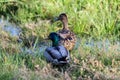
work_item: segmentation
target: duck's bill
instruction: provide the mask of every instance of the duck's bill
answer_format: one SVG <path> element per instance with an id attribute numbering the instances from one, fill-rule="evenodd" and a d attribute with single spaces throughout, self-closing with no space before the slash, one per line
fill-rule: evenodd
<path id="1" fill-rule="evenodd" d="M 60 20 L 59 17 L 56 17 L 53 19 L 53 23 Z"/>
<path id="2" fill-rule="evenodd" d="M 51 23 L 52 24 L 55 22 L 60 20 L 59 17 L 55 17 L 50 21 Z"/>

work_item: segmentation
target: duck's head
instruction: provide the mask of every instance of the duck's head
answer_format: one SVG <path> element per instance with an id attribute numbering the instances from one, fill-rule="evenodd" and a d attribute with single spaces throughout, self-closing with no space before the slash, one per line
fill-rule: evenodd
<path id="1" fill-rule="evenodd" d="M 53 32 L 49 34 L 48 39 L 52 40 L 52 46 L 56 46 L 60 45 L 60 40 L 63 38 L 59 36 L 60 35 L 55 32 Z"/>
<path id="2" fill-rule="evenodd" d="M 65 13 L 61 13 L 56 19 L 55 17 L 55 21 L 59 21 L 59 20 L 63 22 L 68 22 L 67 15 Z"/>

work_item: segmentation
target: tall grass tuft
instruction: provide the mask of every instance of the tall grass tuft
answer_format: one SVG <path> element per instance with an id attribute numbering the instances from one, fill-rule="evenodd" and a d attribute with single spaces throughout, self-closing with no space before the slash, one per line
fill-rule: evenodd
<path id="1" fill-rule="evenodd" d="M 120 7 L 119 7 L 120 2 L 117 0 L 113 1 L 115 0 L 110 1 L 108 0 L 104 1 L 98 0 L 100 1 L 94 0 L 95 1 L 87 0 L 82 1 L 76 0 L 77 1 L 69 0 L 67 1 L 63 0 L 59 1 L 55 0 L 50 1 L 52 0 L 43 1 L 45 0 L 38 1 L 34 1 L 33 0 L 29 1 L 10 1 L 4 2 L 4 1 L 0 3 L 1 5 L 0 14 L 7 17 L 8 19 L 12 19 L 21 23 L 25 23 L 29 21 L 35 20 L 39 18 L 44 19 L 51 19 L 56 16 L 63 12 L 67 13 L 69 20 L 70 29 L 71 27 L 75 33 L 79 35 L 84 35 L 96 37 L 104 37 L 104 36 L 108 37 L 108 35 L 111 36 L 115 36 L 119 37 L 119 19 Z"/>

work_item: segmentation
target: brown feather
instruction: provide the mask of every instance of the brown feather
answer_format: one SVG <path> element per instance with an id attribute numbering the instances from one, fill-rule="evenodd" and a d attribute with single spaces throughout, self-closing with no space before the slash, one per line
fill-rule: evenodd
<path id="1" fill-rule="evenodd" d="M 64 13 L 63 13 L 59 15 L 58 20 L 60 20 L 62 22 L 63 26 L 62 30 L 60 30 L 57 32 L 63 39 L 61 41 L 63 44 L 67 49 L 68 50 L 72 50 L 74 47 L 76 43 L 77 39 L 75 34 L 71 31 L 70 30 L 68 27 L 68 22 L 67 15 Z"/>

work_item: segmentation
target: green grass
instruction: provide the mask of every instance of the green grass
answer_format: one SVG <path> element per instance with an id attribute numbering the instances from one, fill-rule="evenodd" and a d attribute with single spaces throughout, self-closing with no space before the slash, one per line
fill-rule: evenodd
<path id="1" fill-rule="evenodd" d="M 84 79 L 88 80 L 90 78 L 96 80 L 96 76 L 101 77 L 99 78 L 103 80 L 106 79 L 115 80 L 119 79 L 120 72 L 119 67 L 120 69 L 120 58 L 119 54 L 120 52 L 116 49 L 120 47 L 118 44 L 114 44 L 114 41 L 119 41 L 120 39 L 120 1 L 118 0 L 103 0 L 105 1 L 99 0 L 35 0 L 29 0 L 31 1 L 25 0 L 2 0 L 4 1 L 0 1 L 0 17 L 3 19 L 11 21 L 9 22 L 14 22 L 21 27 L 23 32 L 22 37 L 27 45 L 28 44 L 36 43 L 35 44 L 33 48 L 31 45 L 29 45 L 31 50 L 33 50 L 35 54 L 36 55 L 27 54 L 27 52 L 22 52 L 20 51 L 20 47 L 25 46 L 22 44 L 18 44 L 16 40 L 17 40 L 17 38 L 13 38 L 7 33 L 0 28 L 0 80 L 9 80 L 13 79 L 22 80 L 40 80 L 56 80 L 54 79 L 60 80 L 64 80 L 64 78 L 68 76 L 66 75 L 67 73 L 72 80 L 76 80 L 81 77 L 84 80 Z M 54 68 L 49 64 L 47 64 L 43 56 L 43 55 L 38 55 L 39 53 L 38 49 L 34 50 L 38 42 L 42 42 L 44 38 L 46 38 L 49 33 L 53 31 L 57 31 L 59 28 L 59 26 L 62 26 L 60 22 L 57 22 L 53 24 L 50 23 L 50 20 L 54 19 L 54 17 L 58 16 L 58 15 L 63 12 L 67 13 L 69 22 L 69 26 L 71 30 L 73 30 L 78 37 L 79 38 L 81 38 L 81 44 L 74 50 L 70 52 L 72 60 L 70 66 L 62 72 L 57 69 L 59 68 Z M 85 47 L 84 45 L 85 41 L 90 41 L 91 39 L 100 40 L 104 42 L 106 42 L 104 40 L 108 39 L 112 42 L 110 46 L 111 48 L 107 53 L 104 46 L 101 50 L 96 47 L 91 48 L 89 47 Z M 41 52 L 41 54 L 43 54 L 43 52 Z"/>
<path id="2" fill-rule="evenodd" d="M 118 38 L 119 36 L 119 28 L 120 30 L 119 23 L 120 18 L 119 20 L 120 6 L 119 8 L 120 2 L 117 0 L 108 1 L 110 0 L 103 1 L 99 1 L 95 0 L 94 1 L 90 0 L 81 1 L 77 0 L 76 1 L 70 0 L 67 1 L 63 0 L 57 1 L 59 0 L 51 0 L 43 1 L 45 0 L 36 1 L 32 0 L 30 1 L 26 1 L 22 0 L 24 1 L 4 1 L 0 3 L 1 5 L 0 4 L 1 9 L 0 10 L 0 14 L 4 15 L 7 19 L 13 19 L 11 20 L 18 22 L 16 23 L 21 23 L 23 24 L 30 21 L 36 20 L 39 18 L 46 20 L 53 19 L 53 17 L 57 16 L 61 13 L 63 12 L 67 13 L 69 20 L 70 28 L 72 28 L 75 33 L 79 35 L 84 35 L 101 38 L 102 37 L 109 37 L 111 36 L 113 38 L 117 36 Z M 56 24 L 55 26 L 57 26 Z M 29 4 L 30 3 L 32 4 Z"/>
<path id="3" fill-rule="evenodd" d="M 118 49 L 114 49 L 114 46 L 116 46 L 111 44 L 110 46 L 112 49 L 106 52 L 105 50 L 104 52 L 104 47 L 100 50 L 94 47 L 94 48 L 83 47 L 85 46 L 83 45 L 80 46 L 76 49 L 78 50 L 74 50 L 70 53 L 71 55 L 71 61 L 70 66 L 65 68 L 63 66 L 63 72 L 58 70 L 60 69 L 56 67 L 52 67 L 52 65 L 46 63 L 45 59 L 44 59 L 43 55 L 38 55 L 42 53 L 38 53 L 40 52 L 36 50 L 36 53 L 33 54 L 35 55 L 29 54 L 26 52 L 21 52 L 17 53 L 9 54 L 6 52 L 2 50 L 0 50 L 1 54 L 0 55 L 0 75 L 0 79 L 6 80 L 15 79 L 29 79 L 31 80 L 36 79 L 49 80 L 47 79 L 53 80 L 55 79 L 62 80 L 60 79 L 64 80 L 65 76 L 66 77 L 64 72 L 66 72 L 72 80 L 75 80 L 79 78 L 80 77 L 82 77 L 82 79 L 87 79 L 91 78 L 92 79 L 97 78 L 94 76 L 98 75 L 98 77 L 102 77 L 99 79 L 103 79 L 104 78 L 109 80 L 110 79 L 114 76 L 113 80 L 119 79 L 120 71 L 119 72 L 120 60 L 119 51 L 116 50 Z M 84 45 L 84 41 L 82 41 L 83 43 Z"/>

